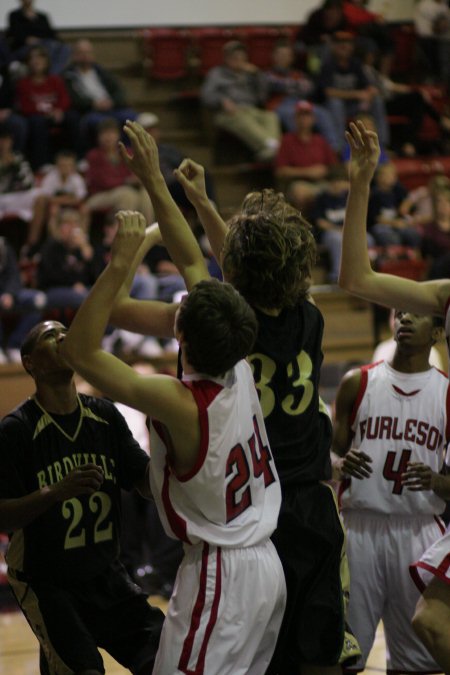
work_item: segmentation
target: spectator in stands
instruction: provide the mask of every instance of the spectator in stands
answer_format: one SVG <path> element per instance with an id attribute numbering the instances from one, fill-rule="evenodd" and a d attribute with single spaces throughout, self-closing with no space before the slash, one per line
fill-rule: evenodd
<path id="1" fill-rule="evenodd" d="M 360 112 L 369 112 L 374 118 L 381 144 L 388 147 L 388 127 L 383 102 L 376 88 L 370 84 L 364 71 L 362 61 L 354 55 L 355 46 L 353 34 L 346 32 L 338 32 L 333 35 L 330 53 L 323 62 L 319 78 L 319 88 L 325 100 L 325 104 L 332 116 L 343 148 L 344 140 L 344 135 L 347 125 L 348 119 L 354 117 Z"/>
<path id="2" fill-rule="evenodd" d="M 399 212 L 402 216 L 407 218 L 411 224 L 420 231 L 427 225 L 433 221 L 435 208 L 435 201 L 438 194 L 443 190 L 450 190 L 450 179 L 441 173 L 430 178 L 427 185 L 422 185 L 409 192 L 400 206 Z"/>
<path id="3" fill-rule="evenodd" d="M 275 46 L 272 55 L 272 68 L 266 72 L 269 99 L 267 105 L 269 109 L 275 110 L 280 120 L 283 130 L 289 132 L 295 132 L 297 127 L 296 122 L 296 103 L 300 100 L 306 100 L 313 101 L 315 94 L 315 85 L 310 77 L 300 70 L 293 67 L 295 56 L 294 47 L 287 41 L 282 41 Z M 319 132 L 336 151 L 340 147 L 340 142 L 337 136 L 332 117 L 326 107 L 313 103 L 315 124 Z"/>
<path id="4" fill-rule="evenodd" d="M 0 237 L 0 364 L 9 362 L 20 363 L 20 347 L 24 338 L 30 329 L 42 319 L 41 310 L 46 306 L 46 295 L 41 291 L 24 287 L 21 281 L 19 268 L 14 250 L 4 237 Z M 17 312 L 17 316 L 11 316 L 13 327 L 7 338 L 6 345 L 2 317 Z"/>
<path id="5" fill-rule="evenodd" d="M 86 179 L 89 195 L 88 199 L 81 208 L 85 218 L 85 229 L 89 229 L 92 211 L 101 211 L 136 210 L 143 213 L 148 223 L 152 223 L 154 219 L 154 211 L 147 193 L 138 180 L 124 162 L 119 151 L 118 143 L 120 138 L 120 132 L 118 122 L 112 118 L 106 118 L 98 125 L 98 145 L 89 151 L 86 157 L 88 165 Z"/>
<path id="6" fill-rule="evenodd" d="M 369 230 L 378 246 L 387 246 L 398 245 L 416 248 L 420 247 L 420 233 L 409 221 L 400 214 L 400 207 L 407 193 L 403 185 L 399 182 L 396 167 L 390 162 L 379 166 L 375 175 L 369 200 L 368 215 L 367 219 Z"/>
<path id="7" fill-rule="evenodd" d="M 414 156 L 417 152 L 417 136 L 426 115 L 439 124 L 444 135 L 450 133 L 450 118 L 447 114 L 442 115 L 432 104 L 428 93 L 415 86 L 394 81 L 386 75 L 382 74 L 375 66 L 377 51 L 373 49 L 366 49 L 363 54 L 364 71 L 370 83 L 377 89 L 383 100 L 387 115 L 406 117 L 406 123 L 397 126 L 395 132 L 392 136 L 392 150 L 406 156 Z M 424 143 L 421 143 L 421 153 L 425 150 Z"/>
<path id="8" fill-rule="evenodd" d="M 47 292 L 48 307 L 60 309 L 70 308 L 77 309 L 81 304 L 94 280 L 93 262 L 93 250 L 86 233 L 83 229 L 79 211 L 71 209 L 62 210 L 59 216 L 56 238 L 49 238 L 41 250 L 41 258 L 38 269 L 38 287 Z"/>
<path id="9" fill-rule="evenodd" d="M 136 116 L 135 111 L 128 107 L 123 89 L 112 73 L 96 62 L 94 48 L 91 42 L 86 39 L 81 39 L 75 45 L 71 62 L 64 72 L 64 76 L 74 108 L 82 115 L 80 126 L 81 141 L 84 149 L 92 146 L 98 124 L 106 118 L 113 118 L 122 126 L 127 119 L 135 120 Z"/>
<path id="10" fill-rule="evenodd" d="M 330 260 L 330 266 L 328 278 L 330 283 L 336 283 L 338 278 L 342 246 L 342 231 L 349 188 L 348 172 L 346 166 L 341 164 L 336 164 L 329 171 L 327 186 L 316 196 L 310 217 L 316 228 L 316 238 L 327 250 Z M 373 246 L 373 241 L 369 238 L 368 244 Z"/>
<path id="11" fill-rule="evenodd" d="M 62 150 L 56 155 L 55 162 L 55 166 L 46 173 L 43 178 L 40 186 L 42 191 L 48 198 L 50 207 L 67 207 L 78 208 L 87 195 L 87 190 L 84 178 L 77 172 L 76 157 L 75 153 L 68 150 Z"/>
<path id="12" fill-rule="evenodd" d="M 419 0 L 415 6 L 414 15 L 415 30 L 417 35 L 419 44 L 428 63 L 427 73 L 427 77 L 431 77 L 434 81 L 441 82 L 444 74 L 448 74 L 448 63 L 445 62 L 448 58 L 448 51 L 442 43 L 448 42 L 449 38 L 450 18 L 450 10 L 448 6 L 447 0 Z"/>
<path id="13" fill-rule="evenodd" d="M 174 200 L 181 209 L 188 210 L 192 209 L 192 205 L 186 196 L 184 191 L 174 175 L 174 170 L 178 168 L 185 156 L 175 147 L 161 141 L 162 133 L 158 116 L 150 112 L 145 112 L 138 115 L 137 121 L 156 141 L 158 149 L 160 168 L 165 181 Z M 210 200 L 215 201 L 213 182 L 209 172 L 205 170 L 205 181 L 207 194 Z"/>
<path id="14" fill-rule="evenodd" d="M 52 161 L 53 157 L 51 135 L 56 132 L 60 135 L 58 143 L 64 147 L 73 149 L 77 148 L 78 128 L 78 115 L 70 109 L 70 99 L 62 77 L 49 74 L 50 61 L 47 50 L 39 45 L 30 49 L 27 56 L 28 76 L 20 79 L 16 85 L 16 96 L 17 108 L 27 119 L 29 126 L 29 156 L 32 167 L 36 170 Z"/>
<path id="15" fill-rule="evenodd" d="M 225 44 L 223 52 L 224 58 L 223 64 L 211 69 L 206 76 L 201 92 L 201 97 L 203 104 L 214 111 L 214 124 L 237 137 L 254 152 L 256 160 L 264 161 L 271 160 L 279 148 L 280 128 L 277 115 L 273 112 L 263 108 L 267 100 L 267 80 L 254 64 L 250 64 L 245 46 L 239 41 L 231 41 Z"/>
<path id="16" fill-rule="evenodd" d="M 358 49 L 376 48 L 380 56 L 380 71 L 387 76 L 390 71 L 394 48 L 394 43 L 384 18 L 381 14 L 368 10 L 366 0 L 343 0 L 343 11 L 347 26 L 347 30 L 353 31 L 356 35 L 356 40 Z"/>
<path id="17" fill-rule="evenodd" d="M 2 54 L 1 43 L 0 37 L 0 124 L 7 124 L 13 134 L 14 144 L 14 149 L 20 152 L 24 152 L 27 138 L 27 124 L 25 119 L 14 111 L 15 94 L 9 71 L 7 56 Z"/>
<path id="18" fill-rule="evenodd" d="M 422 250 L 424 257 L 429 259 L 430 265 L 428 276 L 429 279 L 439 279 L 448 277 L 450 266 L 450 189 L 442 189 L 436 196 L 434 203 L 434 216 L 432 222 L 425 226 L 423 233 Z"/>
<path id="19" fill-rule="evenodd" d="M 47 201 L 40 189 L 35 187 L 34 176 L 28 163 L 20 153 L 13 153 L 13 138 L 12 131 L 5 125 L 1 125 L 0 130 L 0 219 L 9 216 L 14 216 L 28 223 L 25 245 L 28 250 L 37 246 L 41 237 L 47 205 Z"/>
<path id="20" fill-rule="evenodd" d="M 33 0 L 19 0 L 21 7 L 11 12 L 8 17 L 7 37 L 11 51 L 12 60 L 24 61 L 31 46 L 41 45 L 46 48 L 50 54 L 51 68 L 52 73 L 60 73 L 67 63 L 70 56 L 70 48 L 60 41 L 46 14 L 35 10 L 33 4 Z"/>
<path id="21" fill-rule="evenodd" d="M 275 161 L 275 176 L 281 183 L 280 187 L 287 192 L 290 201 L 300 210 L 306 210 L 314 198 L 323 187 L 331 166 L 336 163 L 336 155 L 325 139 L 319 134 L 314 132 L 315 118 L 315 108 L 309 101 L 297 101 L 295 110 L 296 131 L 284 135 Z"/>
<path id="22" fill-rule="evenodd" d="M 332 40 L 333 35 L 338 31 L 345 31 L 347 28 L 347 23 L 344 15 L 342 0 L 324 0 L 321 6 L 310 13 L 304 25 L 300 30 L 297 36 L 297 46 L 300 52 L 307 52 L 308 56 L 308 69 L 313 73 L 319 72 L 324 58 L 329 54 L 329 46 Z"/>

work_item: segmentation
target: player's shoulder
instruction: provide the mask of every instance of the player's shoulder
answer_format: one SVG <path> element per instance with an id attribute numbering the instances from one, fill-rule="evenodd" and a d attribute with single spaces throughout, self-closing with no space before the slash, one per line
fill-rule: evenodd
<path id="1" fill-rule="evenodd" d="M 98 421 L 102 421 L 111 422 L 118 419 L 122 419 L 123 417 L 112 400 L 106 398 L 81 394 L 79 394 L 79 399 L 84 411 L 85 417 L 91 417 L 94 419 L 98 418 Z"/>
<path id="2" fill-rule="evenodd" d="M 0 433 L 3 439 L 24 437 L 30 437 L 34 428 L 36 419 L 40 415 L 39 410 L 32 399 L 27 399 L 12 410 L 0 420 Z"/>

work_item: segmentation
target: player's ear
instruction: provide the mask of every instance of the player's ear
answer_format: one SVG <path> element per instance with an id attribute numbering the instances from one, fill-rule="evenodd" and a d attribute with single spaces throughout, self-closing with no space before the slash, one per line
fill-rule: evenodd
<path id="1" fill-rule="evenodd" d="M 24 355 L 22 359 L 22 363 L 24 368 L 27 372 L 29 374 L 33 377 L 33 363 L 31 355 L 27 354 L 28 355 Z"/>
<path id="2" fill-rule="evenodd" d="M 439 342 L 445 338 L 445 334 L 444 329 L 442 326 L 434 326 L 432 329 L 431 336 L 433 341 L 433 345 Z"/>

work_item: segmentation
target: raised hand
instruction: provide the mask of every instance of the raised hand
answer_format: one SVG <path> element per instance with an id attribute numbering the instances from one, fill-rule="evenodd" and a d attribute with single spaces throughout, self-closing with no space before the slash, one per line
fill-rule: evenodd
<path id="1" fill-rule="evenodd" d="M 71 471 L 61 480 L 57 483 L 51 486 L 52 491 L 56 501 L 64 501 L 83 494 L 90 495 L 99 489 L 104 479 L 104 475 L 102 469 L 95 464 L 89 463 L 76 468 Z"/>
<path id="2" fill-rule="evenodd" d="M 126 148 L 122 142 L 119 142 L 119 150 L 124 161 L 130 169 L 141 181 L 145 185 L 154 178 L 163 176 L 160 171 L 158 150 L 156 142 L 152 136 L 144 130 L 142 126 L 135 122 L 128 120 L 124 126 L 124 130 L 131 143 L 131 152 Z"/>
<path id="3" fill-rule="evenodd" d="M 190 159 L 184 159 L 178 168 L 174 170 L 174 175 L 182 186 L 187 197 L 194 206 L 200 201 L 207 198 L 205 179 L 205 171 L 203 166 Z"/>
<path id="4" fill-rule="evenodd" d="M 146 222 L 143 214 L 133 211 L 120 211 L 115 215 L 119 226 L 112 245 L 111 252 L 111 260 L 116 262 L 120 261 L 130 265 L 134 260 L 136 254 L 146 236 Z"/>
<path id="5" fill-rule="evenodd" d="M 378 137 L 375 131 L 368 130 L 361 120 L 354 123 L 350 123 L 349 131 L 344 132 L 351 150 L 351 157 L 349 167 L 349 176 L 352 183 L 359 182 L 370 183 L 378 164 L 380 153 L 380 149 Z"/>
<path id="6" fill-rule="evenodd" d="M 370 463 L 372 463 L 372 458 L 363 452 L 360 452 L 352 448 L 342 459 L 342 463 L 340 467 L 341 472 L 346 475 L 360 480 L 371 476 L 372 470 Z"/>
<path id="7" fill-rule="evenodd" d="M 434 489 L 435 476 L 438 475 L 432 471 L 431 467 L 420 462 L 409 462 L 406 471 L 402 476 L 402 483 L 409 491 L 421 491 Z"/>

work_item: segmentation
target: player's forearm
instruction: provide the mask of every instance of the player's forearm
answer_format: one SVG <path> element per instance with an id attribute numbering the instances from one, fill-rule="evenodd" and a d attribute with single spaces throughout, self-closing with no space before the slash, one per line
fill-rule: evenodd
<path id="1" fill-rule="evenodd" d="M 347 203 L 343 229 L 342 249 L 339 282 L 341 287 L 351 292 L 363 291 L 366 280 L 372 273 L 367 245 L 366 222 L 370 188 L 368 182 L 362 180 L 351 183 Z"/>
<path id="2" fill-rule="evenodd" d="M 78 311 L 60 348 L 63 356 L 76 369 L 82 365 L 84 360 L 89 359 L 96 351 L 101 349 L 101 343 L 110 315 L 112 305 L 119 290 L 126 278 L 129 266 L 124 261 L 112 259 L 95 283 L 87 297 Z"/>
<path id="3" fill-rule="evenodd" d="M 184 279 L 188 290 L 199 281 L 209 277 L 203 255 L 189 225 L 173 199 L 162 176 L 150 177 L 145 184 L 154 208 L 156 219 L 158 220 L 163 241 L 171 257 Z"/>
<path id="4" fill-rule="evenodd" d="M 111 317 L 113 317 L 115 311 L 118 306 L 129 298 L 130 293 L 135 276 L 138 268 L 147 254 L 160 240 L 159 226 L 156 223 L 147 230 L 145 238 L 138 251 L 129 270 L 126 278 L 120 288 L 115 298 L 111 313 Z"/>
<path id="5" fill-rule="evenodd" d="M 228 228 L 224 221 L 205 193 L 205 195 L 194 202 L 194 206 L 201 224 L 205 232 L 210 244 L 213 253 L 219 263 Z"/>
<path id="6" fill-rule="evenodd" d="M 27 526 L 44 513 L 56 503 L 55 493 L 51 488 L 46 486 L 24 497 L 13 499 L 8 499 L 0 501 L 0 531 L 11 532 L 21 529 Z"/>
<path id="7" fill-rule="evenodd" d="M 150 461 L 147 465 L 146 470 L 142 477 L 135 483 L 135 487 L 143 498 L 148 499 L 153 499 L 153 496 L 150 485 Z"/>
<path id="8" fill-rule="evenodd" d="M 450 500 L 450 475 L 434 474 L 432 480 L 432 489 L 437 496 L 446 501 Z"/>

